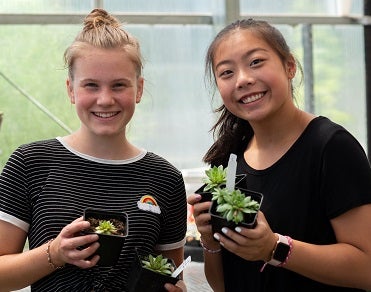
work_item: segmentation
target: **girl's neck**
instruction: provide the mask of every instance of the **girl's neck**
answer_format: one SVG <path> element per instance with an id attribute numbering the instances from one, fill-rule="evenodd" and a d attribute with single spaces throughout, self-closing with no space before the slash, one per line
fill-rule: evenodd
<path id="1" fill-rule="evenodd" d="M 287 142 L 294 142 L 301 134 L 310 122 L 315 116 L 300 110 L 296 108 L 296 110 L 286 115 L 282 115 L 278 118 L 274 117 L 268 120 L 261 123 L 254 123 L 252 124 L 254 135 L 252 140 L 256 143 L 261 147 L 269 146 L 271 144 L 279 144 Z"/>
<path id="2" fill-rule="evenodd" d="M 63 136 L 63 140 L 72 148 L 81 153 L 98 158 L 102 159 L 115 160 L 122 160 L 129 159 L 135 157 L 140 154 L 141 150 L 129 142 L 125 136 L 114 136 L 110 137 L 106 136 L 105 137 L 93 135 L 86 135 L 79 130 L 69 135 L 64 137 Z"/>
<path id="3" fill-rule="evenodd" d="M 277 121 L 274 120 L 260 124 L 256 123 L 252 125 L 254 131 L 254 135 L 248 145 L 244 155 L 246 162 L 252 167 L 256 169 L 265 169 L 269 167 L 279 160 L 292 146 L 315 116 L 297 109 L 293 114 L 286 116 L 282 120 L 282 118 Z"/>

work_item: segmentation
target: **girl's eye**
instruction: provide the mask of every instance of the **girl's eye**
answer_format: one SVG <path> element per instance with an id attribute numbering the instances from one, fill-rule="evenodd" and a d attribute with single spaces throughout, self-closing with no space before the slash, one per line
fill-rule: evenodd
<path id="1" fill-rule="evenodd" d="M 264 60 L 261 59 L 254 59 L 250 64 L 250 66 L 255 66 L 259 64 Z"/>
<path id="2" fill-rule="evenodd" d="M 126 87 L 127 87 L 125 83 L 117 83 L 112 86 L 113 90 L 120 90 Z"/>
<path id="3" fill-rule="evenodd" d="M 85 87 L 92 88 L 96 88 L 99 86 L 97 84 L 93 83 L 89 83 L 85 84 Z"/>
<path id="4" fill-rule="evenodd" d="M 230 70 L 225 70 L 219 73 L 219 77 L 227 77 L 231 74 L 234 73 Z"/>
<path id="5" fill-rule="evenodd" d="M 126 85 L 123 83 L 116 83 L 116 85 L 115 83 L 113 87 L 123 87 Z"/>

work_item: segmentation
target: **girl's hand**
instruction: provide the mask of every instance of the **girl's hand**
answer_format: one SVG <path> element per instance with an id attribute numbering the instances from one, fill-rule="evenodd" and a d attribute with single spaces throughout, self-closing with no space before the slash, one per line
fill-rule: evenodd
<path id="1" fill-rule="evenodd" d="M 211 228 L 210 221 L 211 217 L 209 213 L 208 214 L 209 207 L 210 209 L 211 202 L 204 202 L 198 203 L 201 199 L 201 195 L 197 194 L 192 194 L 187 197 L 187 202 L 191 205 L 193 206 L 193 214 L 198 231 L 202 234 L 206 233 L 207 234 L 211 235 Z"/>
<path id="2" fill-rule="evenodd" d="M 278 237 L 272 231 L 263 213 L 259 211 L 257 219 L 257 226 L 253 229 L 244 228 L 239 226 L 232 230 L 226 228 L 222 228 L 223 234 L 216 233 L 214 236 L 220 243 L 224 247 L 231 252 L 247 260 L 252 261 L 260 260 L 269 261 L 270 259 Z"/>
<path id="3" fill-rule="evenodd" d="M 198 231 L 201 235 L 202 241 L 208 249 L 213 250 L 220 250 L 220 245 L 213 237 L 211 223 L 210 225 L 211 216 L 208 211 L 210 207 L 212 202 L 210 201 L 203 202 L 199 202 L 201 199 L 201 195 L 197 194 L 192 194 L 188 196 L 187 201 L 189 204 L 193 206 L 193 214 Z"/>
<path id="4" fill-rule="evenodd" d="M 91 258 L 90 258 L 97 250 L 99 246 L 97 234 L 81 235 L 81 231 L 88 228 L 90 225 L 88 221 L 83 221 L 83 217 L 81 217 L 64 227 L 56 238 L 50 243 L 50 255 L 52 263 L 56 266 L 62 266 L 67 263 L 77 266 L 84 269 L 92 267 L 96 265 L 99 259 L 99 255 L 95 255 Z"/>
<path id="5" fill-rule="evenodd" d="M 187 289 L 185 284 L 183 280 L 179 280 L 175 285 L 168 283 L 165 284 L 165 289 L 170 292 L 187 292 Z"/>

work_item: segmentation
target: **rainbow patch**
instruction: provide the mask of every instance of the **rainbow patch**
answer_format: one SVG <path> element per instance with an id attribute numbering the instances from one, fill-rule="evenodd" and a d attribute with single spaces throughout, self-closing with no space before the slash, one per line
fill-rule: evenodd
<path id="1" fill-rule="evenodd" d="M 137 203 L 138 208 L 142 210 L 152 212 L 157 214 L 161 214 L 161 210 L 156 201 L 152 196 L 148 195 L 145 195 L 141 197 L 141 198 Z"/>
<path id="2" fill-rule="evenodd" d="M 144 195 L 140 200 L 141 203 L 149 204 L 154 206 L 158 206 L 157 202 L 156 201 L 152 196 L 148 195 Z"/>

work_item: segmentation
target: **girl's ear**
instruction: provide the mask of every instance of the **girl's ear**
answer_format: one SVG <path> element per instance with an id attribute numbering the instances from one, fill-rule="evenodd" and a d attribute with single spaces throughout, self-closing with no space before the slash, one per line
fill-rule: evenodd
<path id="1" fill-rule="evenodd" d="M 71 104 L 75 104 L 75 99 L 73 90 L 72 81 L 68 78 L 66 81 L 66 86 L 68 95 L 70 99 Z"/>
<path id="2" fill-rule="evenodd" d="M 287 74 L 289 79 L 293 79 L 295 77 L 296 73 L 296 64 L 295 59 L 292 55 L 289 60 L 288 60 L 286 64 Z"/>
<path id="3" fill-rule="evenodd" d="M 141 99 L 143 93 L 144 83 L 144 79 L 143 77 L 139 77 L 137 81 L 137 88 L 136 99 L 136 103 L 138 103 L 142 100 Z"/>

